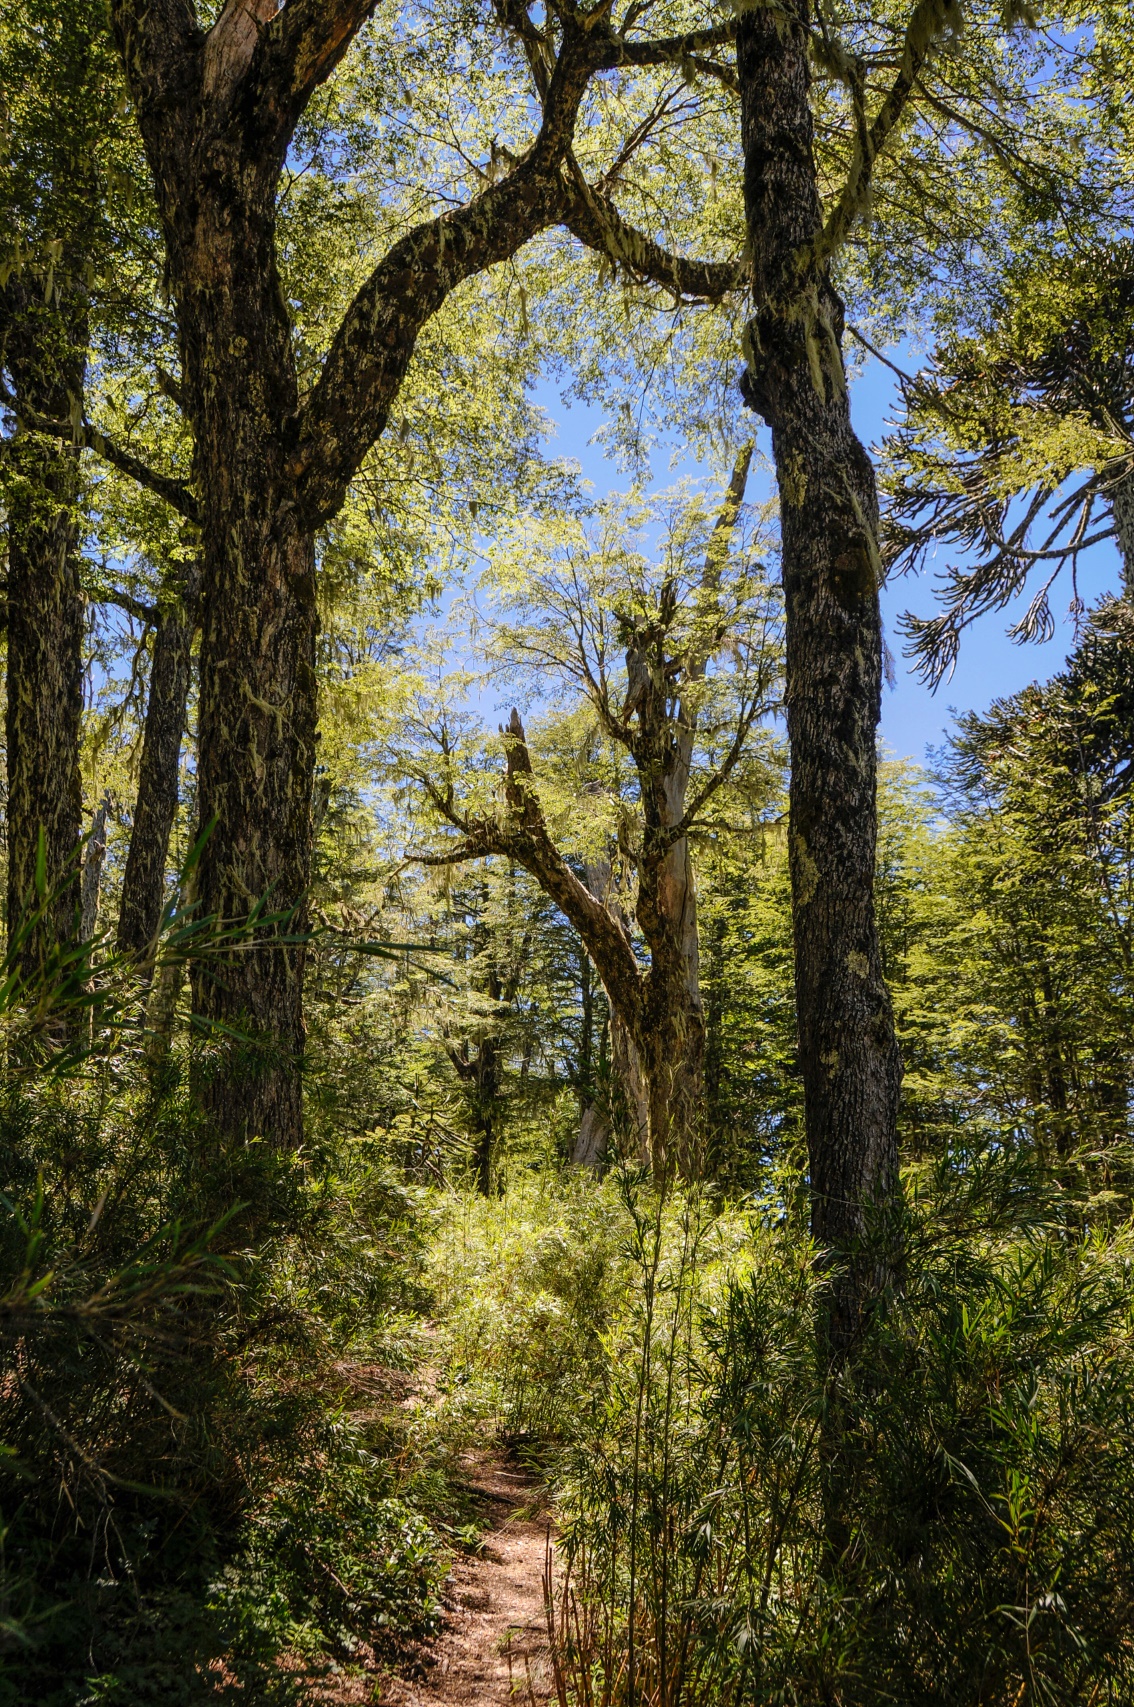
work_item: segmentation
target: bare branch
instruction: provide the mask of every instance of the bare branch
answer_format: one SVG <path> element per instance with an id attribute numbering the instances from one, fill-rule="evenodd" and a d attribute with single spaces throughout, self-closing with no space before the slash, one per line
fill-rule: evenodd
<path id="1" fill-rule="evenodd" d="M 644 1006 L 644 981 L 631 943 L 623 926 L 577 877 L 550 838 L 533 782 L 531 761 L 519 712 L 514 707 L 504 737 L 506 757 L 504 788 L 507 811 L 500 819 L 469 822 L 462 845 L 435 853 L 407 856 L 426 866 L 448 866 L 493 854 L 510 858 L 529 872 L 578 932 L 600 976 L 616 1011 L 630 1028 L 640 1028 Z M 454 822 L 451 811 L 444 812 Z"/>

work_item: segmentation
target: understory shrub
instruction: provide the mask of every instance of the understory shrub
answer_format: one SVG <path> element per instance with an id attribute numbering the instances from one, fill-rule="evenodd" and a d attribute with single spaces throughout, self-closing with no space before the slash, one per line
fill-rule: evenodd
<path id="1" fill-rule="evenodd" d="M 446 1554 L 420 1505 L 430 1489 L 397 1402 L 369 1403 L 355 1416 L 355 1369 L 405 1370 L 418 1359 L 423 1305 L 421 1201 L 365 1142 L 292 1157 L 254 1142 L 224 1150 L 186 1094 L 187 1062 L 169 1059 L 158 1076 L 127 1044 L 8 1075 L 0 1102 L 0 1644 L 0 1704 L 75 1707 L 82 1703 L 302 1699 L 304 1672 L 364 1650 L 388 1650 L 429 1631 Z"/>
<path id="2" fill-rule="evenodd" d="M 907 1269 L 897 1295 L 876 1313 L 858 1354 L 832 1378 L 820 1364 L 814 1323 L 825 1271 L 777 1195 L 717 1214 L 693 1192 L 657 1201 L 645 1181 L 608 1181 L 599 1193 L 532 1196 L 460 1223 L 484 1303 L 453 1330 L 471 1371 L 477 1360 L 507 1426 L 539 1427 L 562 1518 L 553 1609 L 560 1698 L 592 1704 L 925 1704 L 934 1707 L 1127 1704 L 1134 1696 L 1134 1230 L 1084 1186 L 1043 1190 L 1002 1152 L 925 1165 L 907 1178 Z M 542 1412 L 528 1398 L 550 1378 Z"/>

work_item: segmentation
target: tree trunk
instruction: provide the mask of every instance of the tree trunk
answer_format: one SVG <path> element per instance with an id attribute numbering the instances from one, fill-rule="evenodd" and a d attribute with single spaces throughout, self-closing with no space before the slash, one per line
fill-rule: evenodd
<path id="1" fill-rule="evenodd" d="M 261 371 L 259 361 L 231 361 L 230 348 L 248 350 L 268 310 L 244 322 L 236 304 L 213 317 L 200 301 L 191 320 L 211 322 L 185 340 L 190 392 L 194 399 L 205 524 L 198 781 L 200 828 L 208 834 L 200 864 L 201 915 L 216 921 L 217 949 L 193 964 L 194 1011 L 225 1043 L 225 1065 L 202 1082 L 206 1108 L 222 1132 L 294 1148 L 302 1140 L 301 1064 L 305 1038 L 302 1004 L 306 904 L 311 852 L 310 813 L 316 725 L 314 539 L 292 519 L 278 438 L 264 426 L 285 417 L 296 404 L 290 344 L 282 338 Z M 239 370 L 237 388 L 220 381 L 226 366 Z M 271 270 L 270 289 L 277 297 L 282 288 Z"/>
<path id="2" fill-rule="evenodd" d="M 214 921 L 214 947 L 192 965 L 194 1011 L 216 1046 L 199 1080 L 206 1111 L 221 1133 L 235 1140 L 263 1137 L 278 1147 L 297 1147 L 302 1138 L 303 974 L 316 725 L 314 535 L 299 517 L 285 429 L 298 407 L 297 379 L 284 293 L 274 257 L 274 175 L 245 159 L 241 137 L 226 133 L 215 142 L 214 171 L 198 181 L 192 207 L 166 206 L 168 255 L 177 302 L 185 405 L 194 429 L 202 547 L 198 795 L 201 833 L 208 832 L 198 871 L 201 915 Z"/>
<path id="3" fill-rule="evenodd" d="M 611 1023 L 612 1093 L 612 1113 L 623 1151 L 644 1166 L 650 1165 L 652 1155 L 651 1109 L 657 1131 L 666 1132 L 658 1117 L 664 1116 L 659 1102 L 652 1103 L 646 1065 L 634 1033 L 617 1011 L 612 1011 Z"/>
<path id="4" fill-rule="evenodd" d="M 120 950 L 135 957 L 143 968 L 151 959 L 165 904 L 165 882 L 170 838 L 177 810 L 180 759 L 191 673 L 191 647 L 197 619 L 199 571 L 195 563 L 186 566 L 178 602 L 160 607 L 155 632 L 136 803 L 122 890 L 117 942 Z"/>
<path id="5" fill-rule="evenodd" d="M 500 1083 L 500 1052 L 497 1038 L 485 1037 L 478 1045 L 472 1084 L 473 1115 L 476 1138 L 474 1146 L 474 1161 L 477 1189 L 481 1195 L 487 1196 L 491 1194 Z"/>
<path id="6" fill-rule="evenodd" d="M 30 979 L 41 972 L 52 947 L 74 941 L 79 920 L 82 801 L 80 766 L 83 612 L 78 541 L 79 452 L 71 444 L 20 428 L 6 446 L 8 523 L 7 761 L 8 765 L 8 928 L 10 944 L 37 903 L 37 864 L 42 840 L 48 906 L 44 919 L 24 940 L 17 959 L 21 973 Z M 13 381 L 17 406 L 54 420 L 68 420 L 83 396 L 88 328 L 84 301 L 60 285 L 50 304 L 45 301 L 43 282 L 26 275 L 10 280 L 4 292 L 5 360 Z"/>
<path id="7" fill-rule="evenodd" d="M 595 988 L 591 961 L 581 941 L 578 946 L 579 979 L 581 1002 L 580 1046 L 575 1081 L 580 1111 L 579 1129 L 571 1157 L 572 1165 L 598 1168 L 605 1158 L 609 1141 L 609 1123 L 606 1111 L 599 1100 L 595 1054 L 594 999 Z"/>
<path id="8" fill-rule="evenodd" d="M 93 816 L 91 829 L 87 837 L 81 875 L 81 910 L 79 936 L 83 942 L 89 942 L 96 932 L 98 924 L 102 875 L 106 852 L 106 826 L 111 798 L 105 794 Z"/>
<path id="9" fill-rule="evenodd" d="M 1112 486 L 1110 493 L 1110 505 L 1115 525 L 1116 537 L 1120 556 L 1124 598 L 1134 599 L 1134 466 Z"/>
<path id="10" fill-rule="evenodd" d="M 748 230 L 752 248 L 756 313 L 749 327 L 745 397 L 770 425 L 781 504 L 782 557 L 787 633 L 787 719 L 791 753 L 790 850 L 797 1006 L 809 1152 L 813 1234 L 834 1264 L 825 1341 L 836 1359 L 851 1348 L 895 1256 L 887 1239 L 879 1246 L 874 1223 L 892 1208 L 898 1186 L 896 1125 L 901 1062 L 881 966 L 873 896 L 876 829 L 876 729 L 880 714 L 881 666 L 877 492 L 869 458 L 852 431 L 841 353 L 843 309 L 815 247 L 822 226 L 809 98 L 807 0 L 790 0 L 786 10 L 756 7 L 740 13 L 737 43 Z"/>
<path id="11" fill-rule="evenodd" d="M 603 1109 L 596 1100 L 585 1104 L 582 1110 L 577 1138 L 573 1150 L 571 1160 L 573 1165 L 594 1168 L 600 1167 L 606 1156 L 609 1142 L 609 1128 Z"/>
<path id="12" fill-rule="evenodd" d="M 699 1178 L 704 1165 L 704 1097 L 703 1074 L 705 1031 L 701 994 L 696 894 L 688 837 L 680 836 L 655 870 L 641 862 L 637 916 L 652 951 L 643 1027 L 635 1041 L 645 1074 L 648 1117 L 648 1153 L 659 1181 L 674 1171 L 685 1179 Z M 692 753 L 693 729 L 681 726 L 661 782 L 659 828 L 666 832 L 680 823 L 683 815 Z"/>
<path id="13" fill-rule="evenodd" d="M 497 1133 L 499 1121 L 502 1059 L 500 1039 L 488 1035 L 477 1043 L 475 1056 L 470 1056 L 468 1040 L 459 1046 L 447 1045 L 447 1051 L 467 1097 L 473 1138 L 473 1163 L 476 1188 L 481 1195 L 488 1196 L 491 1192 Z"/>

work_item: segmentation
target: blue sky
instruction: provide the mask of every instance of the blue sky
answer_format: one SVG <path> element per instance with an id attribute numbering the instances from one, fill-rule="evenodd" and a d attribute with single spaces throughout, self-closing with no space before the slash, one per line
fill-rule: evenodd
<path id="1" fill-rule="evenodd" d="M 1074 643 L 1074 627 L 1064 611 L 1071 591 L 1057 583 L 1050 601 L 1057 631 L 1049 643 L 1019 646 L 1008 639 L 1006 630 L 1026 607 L 1030 593 L 1021 596 L 1017 604 L 979 619 L 964 634 L 955 673 L 934 694 L 916 677 L 902 653 L 897 619 L 907 608 L 926 616 L 934 609 L 933 565 L 921 576 L 896 579 L 883 590 L 883 614 L 887 637 L 895 665 L 896 686 L 884 688 L 881 737 L 891 754 L 924 763 L 929 748 L 939 746 L 952 724 L 954 712 L 986 708 L 991 700 L 1055 673 Z M 574 403 L 569 409 L 552 386 L 541 386 L 535 398 L 555 423 L 556 435 L 548 451 L 576 459 L 599 494 L 626 485 L 625 477 L 590 439 L 602 421 L 600 412 Z M 870 448 L 879 442 L 896 410 L 897 379 L 873 357 L 852 384 L 852 416 L 858 434 Z M 1119 584 L 1117 552 L 1108 545 L 1094 550 L 1080 565 L 1079 592 L 1088 605 Z M 669 483 L 681 470 L 666 471 L 664 454 L 657 459 L 657 473 Z M 767 432 L 760 431 L 760 447 L 767 456 L 770 451 Z M 703 472 L 690 463 L 689 473 Z"/>

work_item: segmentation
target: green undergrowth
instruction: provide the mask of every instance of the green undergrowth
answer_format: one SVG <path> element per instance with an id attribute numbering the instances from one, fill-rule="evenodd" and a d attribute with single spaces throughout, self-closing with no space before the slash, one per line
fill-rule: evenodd
<path id="1" fill-rule="evenodd" d="M 322 1675 L 405 1664 L 434 1629 L 452 1550 L 476 1545 L 482 1517 L 466 1484 L 469 1457 L 506 1446 L 548 1482 L 559 1523 L 554 1655 L 561 1699 L 579 1707 L 856 1706 L 1117 1707 L 1134 1699 L 1134 1242 L 1123 1192 L 1129 1157 L 1067 1156 L 1056 1176 L 1001 1149 L 947 1153 L 906 1173 L 905 1269 L 847 1365 L 833 1373 L 821 1363 L 816 1332 L 827 1275 L 805 1232 L 803 1183 L 788 1172 L 739 1202 L 677 1186 L 661 1199 L 645 1176 L 530 1166 L 495 1197 L 409 1182 L 380 1136 L 321 1139 L 302 1155 L 281 1157 L 254 1143 L 225 1149 L 203 1127 L 179 1071 L 155 1082 L 122 1055 L 65 1074 L 9 1074 L 0 1099 L 0 1141 L 7 1162 L 0 1213 L 0 1706 L 309 1701 Z"/>
<path id="2" fill-rule="evenodd" d="M 0 1316 L 4 1364 L 0 1388 L 0 1703 L 71 1707 L 83 1703 L 306 1700 L 307 1679 L 327 1669 L 390 1662 L 433 1629 L 449 1555 L 448 1530 L 467 1516 L 449 1481 L 452 1447 L 410 1392 L 419 1365 L 431 1355 L 425 1258 L 433 1218 L 423 1191 L 407 1184 L 369 1140 L 284 1159 L 253 1143 L 223 1152 L 177 1084 L 155 1091 L 140 1067 L 121 1057 L 86 1070 L 9 1079 L 1 1095 Z"/>
<path id="3" fill-rule="evenodd" d="M 1134 1698 L 1134 1240 L 1122 1201 L 1100 1189 L 1090 1157 L 1053 1183 L 1002 1152 L 951 1155 L 907 1174 L 906 1273 L 849 1364 L 833 1377 L 819 1361 L 815 1325 L 825 1274 L 790 1208 L 799 1194 L 786 1188 L 723 1210 L 700 1194 L 675 1191 L 660 1203 L 644 1179 L 543 1177 L 491 1202 L 451 1198 L 430 1255 L 452 1380 L 502 1433 L 521 1443 L 551 1480 L 560 1523 L 555 1651 L 562 1699 L 578 1704 L 923 1703 L 950 1707 L 1125 1703 Z"/>

